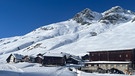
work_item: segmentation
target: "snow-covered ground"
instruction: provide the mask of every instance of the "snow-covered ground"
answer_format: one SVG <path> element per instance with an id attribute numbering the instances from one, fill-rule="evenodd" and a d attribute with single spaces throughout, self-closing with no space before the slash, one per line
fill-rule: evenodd
<path id="1" fill-rule="evenodd" d="M 88 73 L 77 70 L 70 71 L 68 68 L 68 67 L 61 66 L 57 67 L 44 67 L 39 64 L 33 63 L 19 63 L 15 64 L 0 64 L 0 76 L 130 76 L 128 75 L 112 74 L 104 74 L 92 73 Z"/>
<path id="2" fill-rule="evenodd" d="M 16 64 L 0 64 L 0 76 L 76 76 L 76 73 L 68 70 L 68 68 L 62 67 L 42 67 L 41 65 L 32 63 L 18 63 Z"/>
<path id="3" fill-rule="evenodd" d="M 36 76 L 75 76 L 78 74 L 77 73 L 70 71 L 65 67 L 42 67 L 38 64 L 26 63 L 10 64 L 6 64 L 6 58 L 12 53 L 16 53 L 20 54 L 25 55 L 35 56 L 40 53 L 52 52 L 56 52 L 58 53 L 62 52 L 69 53 L 75 55 L 81 55 L 81 56 L 85 54 L 89 51 L 93 51 L 97 50 L 100 51 L 104 50 L 121 49 L 131 49 L 135 48 L 135 21 L 133 21 L 135 18 L 135 13 L 131 11 L 123 9 L 120 7 L 116 6 L 103 13 L 100 13 L 94 12 L 88 9 L 86 9 L 77 14 L 75 17 L 69 20 L 61 22 L 55 23 L 38 28 L 31 32 L 23 36 L 18 36 L 0 39 L 0 76 L 31 76 L 29 75 Z M 79 72 L 78 76 L 120 76 L 122 75 L 99 74 L 95 73 L 89 73 Z"/>

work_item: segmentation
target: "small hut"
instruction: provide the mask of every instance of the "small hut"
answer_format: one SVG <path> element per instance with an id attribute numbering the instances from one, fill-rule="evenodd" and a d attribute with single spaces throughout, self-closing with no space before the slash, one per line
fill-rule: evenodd
<path id="1" fill-rule="evenodd" d="M 23 57 L 22 60 L 24 62 L 30 62 L 30 57 L 27 55 Z"/>
<path id="2" fill-rule="evenodd" d="M 77 56 L 70 56 L 66 59 L 66 63 L 69 64 L 79 64 L 82 60 Z"/>
<path id="3" fill-rule="evenodd" d="M 6 59 L 7 63 L 17 63 L 22 61 L 23 55 L 17 54 L 10 54 L 8 58 Z"/>
<path id="4" fill-rule="evenodd" d="M 39 63 L 42 64 L 43 62 L 43 55 L 42 54 L 38 54 L 36 58 L 35 59 L 35 63 Z"/>
<path id="5" fill-rule="evenodd" d="M 87 53 L 86 55 L 82 56 L 82 60 L 85 60 L 83 61 L 88 60 L 89 60 L 89 56 L 90 57 Z"/>

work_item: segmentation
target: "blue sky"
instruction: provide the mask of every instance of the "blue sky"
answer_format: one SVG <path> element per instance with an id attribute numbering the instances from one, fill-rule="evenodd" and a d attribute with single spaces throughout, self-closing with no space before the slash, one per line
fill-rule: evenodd
<path id="1" fill-rule="evenodd" d="M 135 11 L 135 7 L 134 6 L 135 0 L 0 0 L 0 38 L 10 37 L 14 36 L 18 36 L 26 34 L 39 27 L 49 24 L 53 23 L 67 20 L 71 18 L 77 13 L 81 11 L 86 8 L 89 8 L 94 11 L 101 12 L 102 12 L 109 9 L 114 6 L 118 6 L 117 5 L 130 10 Z"/>

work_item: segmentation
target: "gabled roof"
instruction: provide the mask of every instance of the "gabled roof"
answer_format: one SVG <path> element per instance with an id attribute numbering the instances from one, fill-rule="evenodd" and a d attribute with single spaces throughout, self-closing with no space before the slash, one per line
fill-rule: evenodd
<path id="1" fill-rule="evenodd" d="M 24 56 L 20 54 L 10 54 L 13 56 L 17 59 L 22 59 Z"/>
<path id="2" fill-rule="evenodd" d="M 70 58 L 71 58 L 77 61 L 82 61 L 80 57 L 78 56 L 73 55 L 68 53 L 60 52 L 64 55 L 65 55 L 67 59 Z"/>
<path id="3" fill-rule="evenodd" d="M 65 56 L 61 53 L 52 53 L 48 52 L 46 53 L 42 56 L 51 57 L 63 57 Z"/>
<path id="4" fill-rule="evenodd" d="M 78 57 L 69 57 L 77 61 L 83 61 Z"/>
<path id="5" fill-rule="evenodd" d="M 38 57 L 42 59 L 44 59 L 43 56 L 37 56 L 36 59 Z"/>

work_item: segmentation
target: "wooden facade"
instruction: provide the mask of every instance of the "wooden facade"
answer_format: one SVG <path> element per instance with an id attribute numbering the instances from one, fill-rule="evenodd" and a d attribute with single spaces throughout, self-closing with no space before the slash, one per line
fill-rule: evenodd
<path id="1" fill-rule="evenodd" d="M 23 57 L 22 60 L 24 62 L 30 62 L 30 57 L 27 55 Z"/>
<path id="2" fill-rule="evenodd" d="M 44 66 L 49 65 L 61 65 L 61 66 L 65 65 L 65 58 L 63 57 L 58 57 L 48 56 L 44 56 L 43 65 L 46 65 Z"/>
<path id="3" fill-rule="evenodd" d="M 35 59 L 35 63 L 39 63 L 42 64 L 43 63 L 43 59 L 40 57 L 36 57 Z"/>
<path id="4" fill-rule="evenodd" d="M 135 49 L 127 49 L 125 50 L 115 50 L 101 51 L 95 51 L 89 52 L 89 60 L 92 61 L 131 61 L 132 65 L 132 68 L 135 68 L 134 64 L 135 66 L 135 56 L 134 58 L 135 54 L 135 51 L 134 53 Z"/>
<path id="5" fill-rule="evenodd" d="M 65 65 L 66 61 L 66 56 L 64 54 L 60 53 L 51 53 L 49 52 L 44 54 L 43 65 L 48 66 L 61 66 Z"/>
<path id="6" fill-rule="evenodd" d="M 43 55 L 42 54 L 38 54 L 36 58 L 35 59 L 35 63 L 38 63 L 43 64 Z"/>

